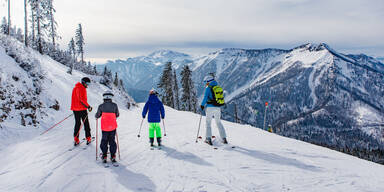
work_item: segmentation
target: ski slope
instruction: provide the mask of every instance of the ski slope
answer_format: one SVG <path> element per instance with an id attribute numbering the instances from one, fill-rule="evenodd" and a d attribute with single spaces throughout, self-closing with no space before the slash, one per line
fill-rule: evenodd
<path id="1" fill-rule="evenodd" d="M 220 144 L 217 150 L 201 142 L 195 144 L 195 138 L 199 119 L 199 115 L 186 112 L 177 111 L 167 107 L 165 123 L 167 136 L 164 137 L 164 146 L 162 150 L 150 150 L 148 142 L 148 123 L 144 122 L 140 138 L 137 137 L 141 121 L 141 110 L 143 103 L 140 107 L 129 110 L 121 110 L 121 116 L 118 120 L 118 132 L 121 154 L 120 167 L 114 167 L 104 168 L 100 161 L 95 161 L 95 142 L 83 150 L 84 144 L 72 151 L 67 150 L 72 147 L 73 118 L 66 121 L 60 126 L 41 136 L 36 136 L 24 141 L 10 145 L 0 151 L 0 191 L 162 191 L 277 191 L 383 191 L 384 167 L 380 165 L 324 148 L 273 134 L 245 125 L 236 124 L 224 121 L 224 125 L 228 133 L 228 139 L 231 144 L 236 145 L 235 149 Z M 90 112 L 90 121 L 94 136 L 96 122 L 93 117 L 95 112 Z M 205 126 L 204 116 L 202 122 L 202 132 Z M 213 125 L 213 133 L 217 133 L 217 129 Z"/>
<path id="2" fill-rule="evenodd" d="M 201 142 L 195 143 L 200 116 L 192 113 L 179 111 L 166 107 L 165 125 L 167 136 L 163 138 L 164 147 L 160 150 L 150 150 L 148 140 L 148 123 L 143 123 L 141 138 L 136 137 L 140 128 L 142 103 L 137 108 L 126 109 L 124 95 L 116 94 L 115 101 L 119 104 L 121 116 L 118 120 L 118 132 L 121 154 L 120 166 L 105 168 L 96 158 L 96 142 L 83 149 L 84 143 L 73 151 L 68 151 L 73 145 L 73 131 L 74 121 L 73 116 L 44 135 L 39 134 L 72 113 L 69 109 L 72 87 L 85 75 L 75 70 L 72 76 L 66 73 L 68 69 L 46 56 L 42 56 L 29 48 L 23 48 L 21 43 L 0 36 L 3 42 L 10 42 L 15 50 L 27 60 L 33 59 L 44 74 L 43 89 L 38 98 L 45 104 L 57 100 L 60 104 L 60 110 L 56 111 L 47 107 L 42 109 L 46 114 L 42 118 L 40 126 L 20 126 L 20 120 L 16 116 L 1 123 L 0 136 L 0 192 L 18 192 L 30 191 L 34 192 L 69 191 L 112 191 L 120 192 L 129 191 L 188 192 L 213 192 L 232 191 L 236 192 L 269 191 L 296 191 L 300 192 L 315 191 L 384 191 L 384 166 L 307 143 L 283 137 L 246 125 L 237 124 L 224 121 L 229 143 L 237 147 L 233 149 L 216 142 L 217 150 Z M 30 80 L 28 74 L 11 59 L 0 45 L 1 86 L 8 85 L 16 89 L 26 92 Z M 93 82 L 87 90 L 89 104 L 95 108 L 102 102 L 101 94 L 109 89 L 98 83 L 98 76 L 92 76 Z M 94 118 L 95 111 L 89 114 L 92 135 L 96 136 L 96 122 Z M 26 81 L 27 86 L 11 79 L 14 74 Z M 205 126 L 205 117 L 202 117 L 200 136 L 204 136 Z M 215 125 L 213 125 L 213 134 L 218 135 Z M 11 115 L 18 114 L 13 110 Z M 84 135 L 82 130 L 80 137 Z"/>

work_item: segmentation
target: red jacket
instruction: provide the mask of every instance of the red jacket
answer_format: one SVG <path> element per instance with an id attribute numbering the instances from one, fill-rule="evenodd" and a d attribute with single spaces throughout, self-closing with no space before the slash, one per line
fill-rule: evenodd
<path id="1" fill-rule="evenodd" d="M 72 93 L 71 110 L 74 111 L 79 111 L 88 110 L 86 109 L 90 106 L 87 102 L 87 92 L 85 87 L 79 82 L 78 82 L 73 89 Z"/>
<path id="2" fill-rule="evenodd" d="M 115 113 L 102 113 L 101 120 L 101 127 L 102 131 L 112 131 L 116 129 L 117 128 L 116 115 Z"/>

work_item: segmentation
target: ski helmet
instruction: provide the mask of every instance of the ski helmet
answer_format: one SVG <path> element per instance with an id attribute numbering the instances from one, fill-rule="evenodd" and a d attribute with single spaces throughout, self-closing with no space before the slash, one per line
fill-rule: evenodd
<path id="1" fill-rule="evenodd" d="M 214 78 L 210 75 L 204 77 L 204 82 L 207 83 L 208 83 L 214 80 Z"/>
<path id="2" fill-rule="evenodd" d="M 81 83 L 84 84 L 85 84 L 89 85 L 91 82 L 90 78 L 86 77 L 84 77 L 81 79 Z"/>
<path id="3" fill-rule="evenodd" d="M 103 92 L 103 99 L 112 99 L 114 95 L 112 92 L 108 91 L 107 90 L 104 94 Z"/>

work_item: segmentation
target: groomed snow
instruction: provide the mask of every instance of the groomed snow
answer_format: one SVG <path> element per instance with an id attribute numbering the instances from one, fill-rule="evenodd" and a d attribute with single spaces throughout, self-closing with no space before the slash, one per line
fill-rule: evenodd
<path id="1" fill-rule="evenodd" d="M 147 123 L 144 123 L 140 138 L 137 137 L 141 120 L 140 115 L 142 104 L 138 107 L 132 110 L 121 110 L 121 116 L 118 121 L 119 125 L 118 131 L 121 153 L 120 167 L 114 167 L 104 168 L 99 161 L 95 161 L 95 142 L 85 150 L 80 147 L 72 151 L 67 151 L 72 145 L 73 119 L 67 121 L 45 135 L 36 137 L 11 145 L 0 151 L 0 191 L 383 191 L 384 166 L 380 165 L 324 148 L 273 134 L 245 125 L 236 124 L 224 121 L 224 125 L 228 133 L 228 141 L 237 147 L 233 150 L 220 144 L 218 151 L 201 142 L 195 144 L 195 138 L 200 115 L 177 111 L 166 107 L 166 117 L 165 122 L 167 135 L 164 139 L 164 146 L 162 150 L 149 150 L 147 139 Z M 95 135 L 95 119 L 91 117 L 92 134 Z M 201 136 L 205 129 L 205 120 L 203 116 Z M 217 135 L 217 129 L 213 126 L 213 130 Z M 89 115 L 93 117 L 94 111 Z"/>

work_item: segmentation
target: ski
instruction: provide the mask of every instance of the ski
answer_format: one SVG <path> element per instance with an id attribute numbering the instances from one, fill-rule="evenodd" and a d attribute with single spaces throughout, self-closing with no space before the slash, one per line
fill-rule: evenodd
<path id="1" fill-rule="evenodd" d="M 102 161 L 104 168 L 108 168 L 109 166 L 110 165 L 106 162 Z"/>
<path id="2" fill-rule="evenodd" d="M 73 146 L 69 149 L 68 150 L 68 151 L 72 151 L 77 148 L 79 147 L 77 146 L 80 146 L 84 141 L 85 143 L 85 139 L 81 141 L 80 142 L 80 143 L 74 146 Z"/>
<path id="3" fill-rule="evenodd" d="M 91 143 L 95 140 L 95 137 L 92 137 L 91 140 L 91 142 L 85 146 L 84 145 L 83 150 L 86 150 L 90 144 Z M 85 138 L 82 140 L 87 140 Z"/>
<path id="4" fill-rule="evenodd" d="M 162 148 L 162 146 L 150 146 L 150 150 L 154 150 L 155 148 L 159 150 L 163 149 Z"/>

